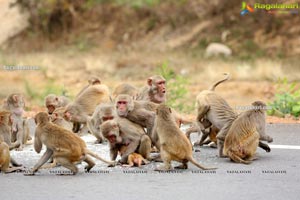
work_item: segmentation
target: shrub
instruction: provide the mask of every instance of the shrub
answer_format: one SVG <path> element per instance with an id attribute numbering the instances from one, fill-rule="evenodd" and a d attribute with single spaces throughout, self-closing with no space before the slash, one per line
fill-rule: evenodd
<path id="1" fill-rule="evenodd" d="M 291 83 L 288 83 L 288 81 L 286 78 L 279 80 L 277 84 L 276 92 L 274 101 L 268 104 L 268 105 L 272 107 L 272 109 L 267 111 L 268 115 L 274 115 L 278 116 L 283 117 L 287 114 L 290 114 L 296 117 L 299 117 L 300 113 L 300 90 L 296 88 L 296 84 L 295 82 Z"/>
<path id="2" fill-rule="evenodd" d="M 182 75 L 176 74 L 176 72 L 168 66 L 168 63 L 164 62 L 160 67 L 158 71 L 158 73 L 166 79 L 168 93 L 167 94 L 167 105 L 180 111 L 185 111 L 190 110 L 190 105 L 186 104 L 186 96 L 188 92 L 186 88 L 187 84 L 188 84 L 188 80 L 184 77 Z"/>

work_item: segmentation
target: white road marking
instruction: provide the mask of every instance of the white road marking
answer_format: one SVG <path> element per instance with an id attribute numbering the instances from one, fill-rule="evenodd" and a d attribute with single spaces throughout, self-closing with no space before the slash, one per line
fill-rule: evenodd
<path id="1" fill-rule="evenodd" d="M 270 145 L 269 144 L 270 148 L 279 149 L 295 149 L 298 150 L 296 149 L 300 150 L 300 146 L 292 145 Z"/>

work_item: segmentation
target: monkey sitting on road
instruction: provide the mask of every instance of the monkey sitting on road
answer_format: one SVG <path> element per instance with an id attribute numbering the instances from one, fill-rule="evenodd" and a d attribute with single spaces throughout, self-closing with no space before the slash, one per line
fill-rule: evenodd
<path id="1" fill-rule="evenodd" d="M 165 105 L 162 104 L 158 106 L 156 115 L 155 120 L 153 131 L 155 131 L 158 136 L 160 147 L 161 157 L 164 163 L 163 167 L 156 169 L 159 170 L 169 170 L 172 168 L 171 163 L 172 160 L 183 163 L 181 165 L 175 168 L 180 169 L 187 169 L 189 161 L 198 167 L 204 170 L 213 169 L 217 168 L 211 168 L 205 167 L 201 165 L 193 158 L 192 153 L 192 146 L 190 142 L 183 132 L 180 129 L 177 125 L 174 117 L 171 113 L 171 109 Z"/>
<path id="2" fill-rule="evenodd" d="M 266 104 L 260 101 L 255 101 L 257 102 L 252 103 L 253 108 L 240 114 L 237 118 L 232 124 L 225 139 L 223 153 L 228 156 L 232 161 L 240 163 L 249 164 L 254 159 L 254 155 L 259 144 L 260 136 L 263 135 L 265 136 L 265 112 Z"/>
<path id="3" fill-rule="evenodd" d="M 19 165 L 18 167 L 9 167 L 10 163 L 16 163 L 10 156 L 9 146 L 3 141 L 1 137 L 0 138 L 0 171 L 4 173 L 9 173 L 14 172 L 20 170 L 20 171 L 24 169 L 24 168 Z"/>

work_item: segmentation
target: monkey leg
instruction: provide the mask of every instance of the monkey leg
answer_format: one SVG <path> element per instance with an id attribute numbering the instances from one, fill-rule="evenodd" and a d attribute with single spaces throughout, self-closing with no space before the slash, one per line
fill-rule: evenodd
<path id="1" fill-rule="evenodd" d="M 46 152 L 43 155 L 36 165 L 33 167 L 32 172 L 32 173 L 27 174 L 29 175 L 34 175 L 35 172 L 39 170 L 38 169 L 48 161 L 53 154 L 53 151 L 47 148 Z"/>
<path id="2" fill-rule="evenodd" d="M 62 157 L 56 157 L 57 163 L 61 164 L 62 166 L 72 171 L 74 176 L 76 174 L 78 173 L 78 169 L 75 164 L 74 164 L 67 159 L 68 158 Z"/>
<path id="3" fill-rule="evenodd" d="M 46 151 L 38 162 L 34 167 L 34 171 L 33 169 L 34 172 L 38 170 L 41 166 L 45 164 L 53 154 L 53 151 L 49 149 L 46 150 Z"/>
<path id="4" fill-rule="evenodd" d="M 217 144 L 214 142 L 210 142 L 208 145 L 209 147 L 214 148 L 218 148 Z"/>
<path id="5" fill-rule="evenodd" d="M 267 141 L 269 143 L 273 142 L 273 138 L 265 134 L 260 134 L 260 136 L 259 140 L 263 141 Z"/>
<path id="6" fill-rule="evenodd" d="M 145 158 L 149 160 L 151 160 L 150 156 L 151 148 L 151 140 L 148 135 L 143 135 L 141 138 L 140 144 L 137 152 L 143 156 Z"/>
<path id="7" fill-rule="evenodd" d="M 73 122 L 73 127 L 72 131 L 75 133 L 78 133 L 80 129 L 81 125 L 79 122 Z"/>
<path id="8" fill-rule="evenodd" d="M 203 105 L 198 107 L 197 116 L 197 122 L 201 122 L 204 117 L 207 113 L 209 111 L 210 107 L 209 105 Z M 199 127 L 201 127 L 200 125 Z"/>
<path id="9" fill-rule="evenodd" d="M 271 149 L 268 144 L 262 143 L 264 142 L 259 141 L 259 145 L 258 146 L 263 149 L 267 152 L 270 152 L 271 150 Z"/>
<path id="10" fill-rule="evenodd" d="M 87 155 L 86 155 L 84 160 L 82 160 L 88 164 L 85 168 L 86 171 L 88 172 L 94 167 L 95 163 L 91 157 Z"/>
<path id="11" fill-rule="evenodd" d="M 4 170 L 1 169 L 1 171 L 3 171 L 5 173 L 10 173 L 18 171 L 22 171 L 25 169 L 22 167 L 10 167 Z"/>
<path id="12" fill-rule="evenodd" d="M 231 160 L 235 161 L 234 162 L 246 164 L 250 164 L 252 162 L 250 161 L 244 160 L 237 155 L 236 154 L 236 153 L 231 150 L 230 149 L 227 153 L 227 154 Z"/>
<path id="13" fill-rule="evenodd" d="M 51 163 L 47 163 L 45 164 L 41 167 L 39 168 L 42 169 L 50 169 L 56 167 L 57 165 L 56 159 L 53 159 Z"/>
<path id="14" fill-rule="evenodd" d="M 194 132 L 199 132 L 200 130 L 198 126 L 194 125 L 193 125 L 188 129 L 187 129 L 186 133 L 185 133 L 188 139 L 190 140 L 190 135 Z"/>
<path id="15" fill-rule="evenodd" d="M 193 145 L 196 145 L 202 146 L 204 142 L 207 138 L 208 137 L 210 132 L 208 131 L 203 131 L 202 134 L 201 138 L 198 142 L 197 140 L 197 144 L 196 143 Z"/>
<path id="16" fill-rule="evenodd" d="M 167 171 L 172 169 L 171 162 L 172 158 L 171 160 L 171 156 L 168 152 L 164 151 L 163 147 L 162 146 L 161 153 L 161 157 L 163 161 L 163 166 L 161 166 L 155 169 L 155 171 Z"/>
<path id="17" fill-rule="evenodd" d="M 233 121 L 227 123 L 222 127 L 217 135 L 217 145 L 219 149 L 219 157 L 223 158 L 227 156 L 224 156 L 223 151 L 225 138 L 231 126 Z"/>
<path id="18" fill-rule="evenodd" d="M 175 167 L 175 169 L 188 169 L 188 160 L 184 160 L 181 165 Z"/>

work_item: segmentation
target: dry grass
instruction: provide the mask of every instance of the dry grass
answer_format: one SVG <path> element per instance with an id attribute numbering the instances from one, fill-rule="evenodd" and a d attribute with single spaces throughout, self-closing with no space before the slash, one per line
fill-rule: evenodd
<path id="1" fill-rule="evenodd" d="M 231 60 L 217 59 L 204 59 L 200 56 L 191 56 L 185 52 L 149 52 L 137 51 L 124 53 L 120 52 L 104 52 L 98 49 L 94 49 L 88 52 L 78 52 L 71 50 L 62 51 L 22 54 L 2 54 L 0 61 L 1 65 L 30 66 L 39 66 L 41 70 L 35 71 L 5 71 L 1 69 L 0 78 L 0 98 L 3 98 L 12 92 L 21 92 L 26 93 L 24 85 L 26 80 L 29 84 L 30 88 L 34 91 L 41 91 L 42 94 L 49 86 L 49 80 L 53 82 L 54 87 L 64 87 L 72 98 L 87 82 L 87 78 L 92 74 L 100 77 L 103 83 L 108 85 L 112 90 L 118 84 L 122 82 L 129 82 L 139 87 L 145 84 L 145 79 L 152 74 L 157 73 L 157 66 L 166 61 L 168 61 L 170 67 L 187 78 L 189 82 L 188 87 L 189 93 L 186 97 L 187 105 L 192 108 L 194 104 L 193 100 L 200 91 L 207 88 L 216 81 L 223 78 L 222 73 L 228 71 L 231 75 L 231 80 L 219 86 L 217 90 L 233 107 L 241 105 L 249 105 L 252 101 L 257 100 L 269 101 L 274 91 L 273 84 L 279 78 L 286 77 L 290 80 L 300 80 L 300 73 L 295 73 L 295 70 L 300 71 L 298 66 L 293 72 L 290 68 L 285 68 L 282 61 L 264 59 L 248 62 L 243 62 L 232 59 Z M 42 105 L 42 100 L 37 104 Z M 191 110 L 192 115 L 195 112 Z"/>

